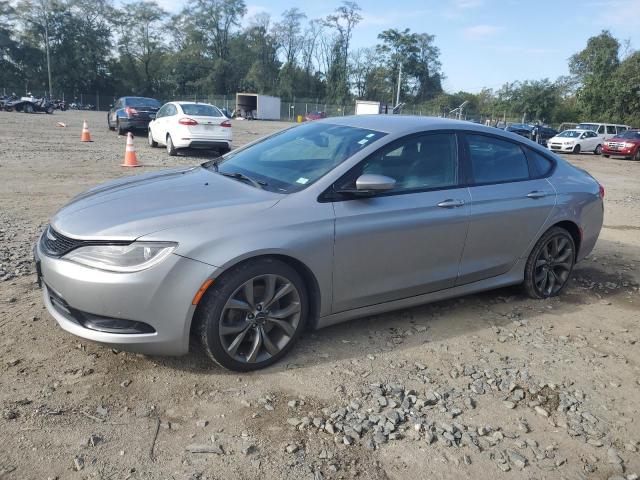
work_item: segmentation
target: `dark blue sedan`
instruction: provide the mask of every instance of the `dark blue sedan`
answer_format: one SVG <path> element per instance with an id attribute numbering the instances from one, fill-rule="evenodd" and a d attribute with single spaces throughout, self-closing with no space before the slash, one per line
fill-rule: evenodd
<path id="1" fill-rule="evenodd" d="M 154 119 L 157 112 L 161 105 L 159 101 L 153 98 L 128 96 L 119 98 L 111 107 L 107 119 L 108 126 L 110 130 L 116 130 L 121 135 L 128 131 L 136 129 L 142 130 L 146 130 L 150 121 Z"/>

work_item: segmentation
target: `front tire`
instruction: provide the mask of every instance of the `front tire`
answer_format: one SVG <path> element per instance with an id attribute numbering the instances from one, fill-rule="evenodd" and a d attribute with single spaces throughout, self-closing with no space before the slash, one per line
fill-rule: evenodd
<path id="1" fill-rule="evenodd" d="M 581 150 L 581 148 L 579 144 L 576 144 L 572 152 L 574 154 L 579 154 Z"/>
<path id="2" fill-rule="evenodd" d="M 267 258 L 238 265 L 219 278 L 207 293 L 199 309 L 198 316 L 199 335 L 203 346 L 210 358 L 223 367 L 232 370 L 245 372 L 263 368 L 276 362 L 292 348 L 304 330 L 308 317 L 308 304 L 306 287 L 300 275 L 289 265 L 277 260 Z"/>
<path id="3" fill-rule="evenodd" d="M 539 299 L 548 298 L 560 294 L 567 284 L 575 263 L 576 249 L 573 238 L 568 231 L 560 227 L 552 227 L 539 239 L 528 258 L 525 269 L 524 289 L 530 298 Z"/>
<path id="4" fill-rule="evenodd" d="M 148 128 L 148 142 L 150 147 L 154 148 L 158 147 L 158 143 L 154 140 L 151 128 Z"/>
<path id="5" fill-rule="evenodd" d="M 169 156 L 176 156 L 177 154 L 177 150 L 173 144 L 171 136 L 167 133 L 166 144 L 166 149 Z"/>

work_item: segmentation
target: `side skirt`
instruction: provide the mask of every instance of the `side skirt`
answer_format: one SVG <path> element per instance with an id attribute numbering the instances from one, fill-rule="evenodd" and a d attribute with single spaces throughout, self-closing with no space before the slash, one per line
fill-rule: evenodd
<path id="1" fill-rule="evenodd" d="M 459 286 L 411 297 L 354 309 L 324 316 L 319 318 L 316 324 L 316 328 L 322 328 L 353 319 L 413 307 L 419 305 L 467 295 L 479 292 L 522 283 L 524 278 L 524 269 L 527 259 L 520 259 L 510 271 L 498 276 Z"/>

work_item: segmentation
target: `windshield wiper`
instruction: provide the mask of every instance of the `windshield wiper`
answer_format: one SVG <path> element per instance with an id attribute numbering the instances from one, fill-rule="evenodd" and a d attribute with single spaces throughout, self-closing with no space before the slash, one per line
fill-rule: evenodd
<path id="1" fill-rule="evenodd" d="M 263 187 L 268 185 L 267 182 L 261 181 L 257 181 L 239 172 L 218 172 L 219 174 L 227 177 L 232 178 L 250 183 L 250 184 L 259 189 L 263 189 Z M 216 170 L 217 172 L 217 167 Z"/>

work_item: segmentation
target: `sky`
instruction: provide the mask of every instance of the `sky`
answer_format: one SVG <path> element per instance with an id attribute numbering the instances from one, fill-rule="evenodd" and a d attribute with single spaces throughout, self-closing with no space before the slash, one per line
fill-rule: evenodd
<path id="1" fill-rule="evenodd" d="M 355 29 L 352 44 L 354 48 L 375 46 L 378 32 L 391 28 L 400 29 L 409 28 L 412 32 L 436 35 L 435 44 L 441 49 L 441 60 L 446 78 L 443 85 L 446 91 L 453 92 L 461 90 L 477 92 L 485 87 L 497 89 L 507 81 L 549 78 L 553 81 L 559 76 L 568 74 L 567 60 L 570 56 L 584 48 L 589 37 L 607 28 L 619 40 L 629 40 L 632 48 L 640 50 L 640 0 L 395 0 L 359 0 L 363 20 Z M 276 20 L 283 11 L 294 6 L 306 13 L 309 19 L 327 16 L 341 1 L 246 0 L 248 13 L 245 22 L 254 14 L 267 12 Z M 182 4 L 174 0 L 160 0 L 161 5 L 175 13 Z"/>

